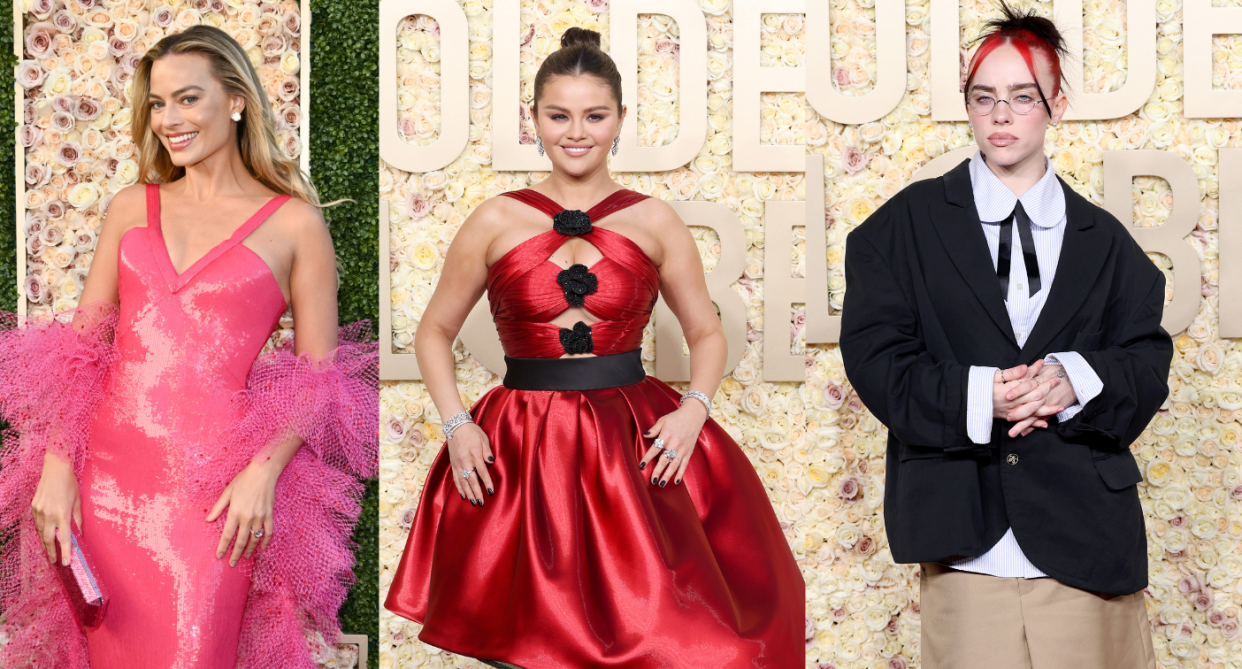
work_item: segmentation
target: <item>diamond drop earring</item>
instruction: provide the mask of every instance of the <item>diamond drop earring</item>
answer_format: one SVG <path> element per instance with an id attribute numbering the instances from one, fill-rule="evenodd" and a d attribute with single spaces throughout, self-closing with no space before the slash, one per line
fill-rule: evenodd
<path id="1" fill-rule="evenodd" d="M 537 137 L 537 142 L 536 140 L 537 148 L 537 152 L 539 156 L 544 157 L 545 151 L 541 137 Z"/>
<path id="2" fill-rule="evenodd" d="M 616 157 L 619 147 L 619 136 L 614 139 L 611 149 L 611 154 Z"/>
<path id="3" fill-rule="evenodd" d="M 231 114 L 231 119 L 235 122 L 240 122 L 242 117 L 240 112 L 236 111 Z"/>

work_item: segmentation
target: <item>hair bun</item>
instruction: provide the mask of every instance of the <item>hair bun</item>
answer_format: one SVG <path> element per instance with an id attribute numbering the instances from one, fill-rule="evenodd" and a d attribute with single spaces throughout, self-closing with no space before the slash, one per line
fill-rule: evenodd
<path id="1" fill-rule="evenodd" d="M 567 29 L 560 39 L 560 44 L 562 49 L 583 45 L 601 49 L 601 33 L 594 31 L 574 26 Z"/>

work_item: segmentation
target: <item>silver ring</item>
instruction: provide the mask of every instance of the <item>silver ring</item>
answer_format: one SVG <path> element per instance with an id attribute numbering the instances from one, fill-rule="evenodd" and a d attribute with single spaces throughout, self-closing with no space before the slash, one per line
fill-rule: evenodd
<path id="1" fill-rule="evenodd" d="M 660 449 L 664 449 L 665 439 L 657 437 L 654 441 L 653 444 L 654 447 Z"/>
<path id="2" fill-rule="evenodd" d="M 677 456 L 677 452 L 672 449 L 668 449 L 664 452 L 663 456 L 670 460 L 674 460 Z"/>
<path id="3" fill-rule="evenodd" d="M 466 469 L 462 471 L 462 477 L 465 479 L 469 479 L 472 473 L 473 473 L 473 469 Z"/>
<path id="4" fill-rule="evenodd" d="M 264 535 L 264 528 L 259 528 L 250 532 L 254 539 L 261 539 Z"/>

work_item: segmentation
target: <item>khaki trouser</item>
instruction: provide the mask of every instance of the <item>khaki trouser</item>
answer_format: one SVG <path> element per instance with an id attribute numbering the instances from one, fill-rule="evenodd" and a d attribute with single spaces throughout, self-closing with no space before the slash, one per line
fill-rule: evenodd
<path id="1" fill-rule="evenodd" d="M 1051 578 L 1028 579 L 1005 578 L 954 570 L 936 563 L 924 563 L 921 583 L 922 669 L 1156 669 L 1156 664 L 1143 592 L 1122 596 L 1101 595 L 1066 586 Z"/>

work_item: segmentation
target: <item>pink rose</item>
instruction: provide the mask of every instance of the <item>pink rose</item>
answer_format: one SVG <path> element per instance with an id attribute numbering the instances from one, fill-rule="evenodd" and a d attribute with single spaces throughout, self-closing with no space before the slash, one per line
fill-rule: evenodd
<path id="1" fill-rule="evenodd" d="M 1191 598 L 1195 607 L 1201 611 L 1205 611 L 1213 606 L 1214 598 L 1209 590 L 1201 590 Z"/>
<path id="2" fill-rule="evenodd" d="M 36 60 L 23 60 L 16 73 L 16 80 L 18 84 L 27 89 L 33 88 L 42 84 L 48 74 L 46 73 Z"/>
<path id="3" fill-rule="evenodd" d="M 670 54 L 676 56 L 679 52 L 679 43 L 675 40 L 666 38 L 662 38 L 657 41 L 655 47 L 656 53 L 664 55 Z"/>
<path id="4" fill-rule="evenodd" d="M 54 225 L 48 225 L 41 230 L 40 235 L 40 240 L 44 246 L 58 246 L 64 239 L 64 233 L 60 228 Z"/>
<path id="5" fill-rule="evenodd" d="M 1219 610 L 1214 610 L 1208 614 L 1207 618 L 1209 623 L 1215 626 L 1219 626 L 1227 619 L 1224 613 Z"/>
<path id="6" fill-rule="evenodd" d="M 416 513 L 414 509 L 406 509 L 402 514 L 398 523 L 405 529 L 409 529 L 412 525 L 416 517 Z"/>
<path id="7" fill-rule="evenodd" d="M 1169 525 L 1175 529 L 1179 529 L 1187 524 L 1187 519 L 1185 515 L 1179 514 L 1169 520 Z"/>
<path id="8" fill-rule="evenodd" d="M 33 211 L 27 211 L 24 226 L 24 235 L 27 239 L 38 236 L 46 224 L 46 218 L 43 214 Z"/>
<path id="9" fill-rule="evenodd" d="M 839 409 L 845 401 L 846 391 L 842 385 L 834 384 L 828 387 L 824 394 L 825 400 L 825 404 L 828 409 L 835 410 Z"/>
<path id="10" fill-rule="evenodd" d="M 837 665 L 831 662 L 822 662 L 817 665 L 817 669 L 838 669 Z"/>
<path id="11" fill-rule="evenodd" d="M 35 235 L 26 237 L 26 246 L 29 258 L 32 261 L 37 260 L 41 255 L 44 246 L 39 235 Z"/>
<path id="12" fill-rule="evenodd" d="M 22 126 L 20 134 L 20 141 L 23 147 L 30 148 L 40 143 L 43 136 L 43 130 L 37 126 L 28 124 Z"/>
<path id="13" fill-rule="evenodd" d="M 876 541 L 872 538 L 868 536 L 864 536 L 855 546 L 855 550 L 863 557 L 870 557 L 875 553 L 878 547 Z"/>
<path id="14" fill-rule="evenodd" d="M 850 174 L 855 174 L 865 169 L 870 161 L 870 155 L 864 153 L 854 146 L 847 146 L 842 157 L 842 167 Z"/>
<path id="15" fill-rule="evenodd" d="M 410 216 L 415 220 L 419 220 L 423 218 L 430 212 L 432 205 L 430 201 L 417 193 L 413 193 L 407 200 L 407 210 Z"/>
<path id="16" fill-rule="evenodd" d="M 843 609 L 839 608 L 832 611 L 831 614 L 832 620 L 835 622 L 843 622 L 847 617 L 847 612 Z"/>
<path id="17" fill-rule="evenodd" d="M 129 44 L 123 40 L 114 37 L 109 40 L 109 52 L 114 57 L 119 57 L 126 53 L 129 48 Z"/>
<path id="18" fill-rule="evenodd" d="M 109 157 L 103 161 L 105 175 L 109 178 L 114 176 L 119 166 L 119 160 L 115 158 Z"/>
<path id="19" fill-rule="evenodd" d="M 888 669 L 907 669 L 907 665 L 904 658 L 900 656 L 895 656 L 890 658 L 888 664 Z"/>
<path id="20" fill-rule="evenodd" d="M 815 632 L 814 619 L 809 615 L 805 617 L 805 639 L 809 641 L 814 638 Z"/>
<path id="21" fill-rule="evenodd" d="M 35 304 L 43 304 L 49 302 L 50 296 L 41 274 L 37 273 L 29 273 L 23 284 L 25 296 L 28 301 Z"/>
<path id="22" fill-rule="evenodd" d="M 138 53 L 134 53 L 130 53 L 125 55 L 120 61 L 123 69 L 130 73 L 134 72 L 142 57 L 142 55 Z"/>
<path id="23" fill-rule="evenodd" d="M 609 10 L 610 0 L 587 0 L 586 4 L 590 11 L 597 14 L 606 12 Z"/>
<path id="24" fill-rule="evenodd" d="M 77 20 L 73 14 L 66 10 L 61 10 L 52 17 L 51 21 L 56 30 L 62 33 L 71 33 L 77 29 Z"/>
<path id="25" fill-rule="evenodd" d="M 65 214 L 65 204 L 59 200 L 50 200 L 42 205 L 42 210 L 45 212 L 49 219 L 56 220 L 60 220 Z"/>
<path id="26" fill-rule="evenodd" d="M 262 43 L 262 47 L 264 54 L 268 57 L 279 57 L 283 55 L 286 49 L 286 44 L 284 38 L 277 35 L 265 37 Z"/>
<path id="27" fill-rule="evenodd" d="M 94 8 L 98 3 L 94 0 L 72 0 L 72 2 L 82 10 L 88 10 Z"/>
<path id="28" fill-rule="evenodd" d="M 286 157 L 292 160 L 298 156 L 301 150 L 300 140 L 296 132 L 287 134 L 282 148 Z"/>
<path id="29" fill-rule="evenodd" d="M 1236 620 L 1231 619 L 1227 619 L 1221 626 L 1224 635 L 1226 639 L 1233 640 L 1237 638 L 1242 630 Z"/>
<path id="30" fill-rule="evenodd" d="M 98 118 L 102 109 L 100 102 L 90 97 L 83 96 L 78 99 L 73 109 L 73 114 L 78 120 L 89 121 Z"/>
<path id="31" fill-rule="evenodd" d="M 535 31 L 535 26 L 532 24 L 528 29 L 526 33 L 520 43 L 520 47 L 524 47 L 530 45 L 534 35 Z"/>
<path id="32" fill-rule="evenodd" d="M 47 178 L 49 171 L 44 164 L 34 161 L 29 161 L 25 167 L 25 180 L 28 185 L 36 187 L 42 185 L 43 181 Z"/>
<path id="33" fill-rule="evenodd" d="M 34 0 L 30 11 L 38 17 L 41 18 L 46 18 L 53 10 L 55 6 L 54 0 Z"/>
<path id="34" fill-rule="evenodd" d="M 298 35 L 300 32 L 300 15 L 295 12 L 286 12 L 283 17 L 282 22 L 282 28 L 291 35 Z"/>
<path id="35" fill-rule="evenodd" d="M 400 134 L 406 138 L 411 138 L 416 136 L 417 132 L 415 124 L 413 120 L 407 117 L 400 120 Z"/>
<path id="36" fill-rule="evenodd" d="M 31 25 L 27 28 L 28 32 L 25 40 L 26 50 L 29 55 L 38 58 L 47 55 L 52 46 L 52 33 L 55 29 L 51 23 L 40 22 Z"/>
<path id="37" fill-rule="evenodd" d="M 174 14 L 172 9 L 166 5 L 160 5 L 153 10 L 151 14 L 151 20 L 154 25 L 162 28 L 166 28 L 171 25 L 174 19 Z"/>
<path id="38" fill-rule="evenodd" d="M 840 497 L 847 500 L 853 500 L 861 496 L 861 484 L 855 477 L 848 477 L 842 482 L 839 494 Z"/>
<path id="39" fill-rule="evenodd" d="M 833 69 L 833 77 L 838 87 L 846 87 L 850 82 L 849 72 L 843 67 L 838 67 Z"/>
<path id="40" fill-rule="evenodd" d="M 856 393 L 851 393 L 846 402 L 846 407 L 848 411 L 855 414 L 862 413 L 865 409 L 862 401 Z"/>
<path id="41" fill-rule="evenodd" d="M 34 122 L 36 114 L 35 102 L 31 99 L 27 99 L 23 101 L 23 123 L 29 124 Z"/>
<path id="42" fill-rule="evenodd" d="M 1242 500 L 1242 484 L 1234 487 L 1230 492 L 1230 497 L 1235 500 Z"/>
<path id="43" fill-rule="evenodd" d="M 278 117 L 285 126 L 290 129 L 297 128 L 300 123 L 301 116 L 300 107 L 296 104 L 289 104 L 282 107 L 279 112 Z"/>
<path id="44" fill-rule="evenodd" d="M 211 0 L 209 6 L 211 11 L 215 13 L 222 13 L 225 11 L 226 7 L 224 0 Z"/>
<path id="45" fill-rule="evenodd" d="M 60 163 L 67 166 L 71 166 L 77 163 L 81 156 L 81 149 L 78 142 L 69 141 L 61 144 L 58 148 L 56 153 L 57 159 Z M 66 172 L 66 176 L 72 172 Z"/>
<path id="46" fill-rule="evenodd" d="M 298 97 L 300 90 L 300 82 L 298 78 L 293 76 L 286 76 L 279 85 L 277 93 L 279 98 L 283 101 L 288 102 L 292 101 Z"/>
<path id="47" fill-rule="evenodd" d="M 201 13 L 210 11 L 211 7 L 211 0 L 191 0 L 190 4 L 192 8 Z"/>
<path id="48" fill-rule="evenodd" d="M 1194 575 L 1186 575 L 1181 578 L 1178 584 L 1178 588 L 1181 593 L 1186 594 L 1200 590 L 1200 585 L 1197 579 Z"/>

